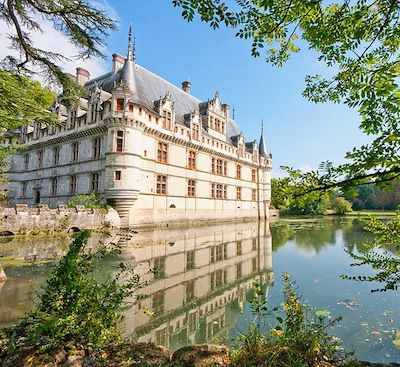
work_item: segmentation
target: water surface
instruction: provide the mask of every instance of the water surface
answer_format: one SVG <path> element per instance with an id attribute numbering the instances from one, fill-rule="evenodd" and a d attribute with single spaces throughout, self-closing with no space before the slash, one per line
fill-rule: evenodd
<path id="1" fill-rule="evenodd" d="M 332 316 L 342 315 L 343 319 L 331 332 L 341 339 L 347 351 L 356 350 L 358 358 L 375 362 L 385 362 L 400 361 L 400 350 L 393 345 L 395 330 L 400 329 L 400 292 L 370 293 L 377 285 L 344 280 L 340 279 L 341 274 L 367 274 L 370 269 L 350 267 L 352 261 L 346 251 L 364 251 L 362 244 L 368 236 L 357 221 L 350 218 L 314 218 L 310 219 L 283 219 L 270 223 L 241 223 L 179 229 L 158 229 L 151 231 L 141 231 L 130 238 L 124 238 L 121 257 L 133 266 L 147 284 L 142 291 L 146 297 L 127 311 L 123 327 L 127 335 L 134 340 L 154 342 L 174 350 L 185 345 L 207 342 L 213 343 L 226 342 L 232 343 L 235 337 L 246 330 L 253 317 L 246 298 L 255 279 L 262 282 L 271 307 L 280 304 L 282 287 L 281 274 L 286 271 L 296 280 L 299 293 L 304 301 L 319 309 L 329 310 Z M 36 293 L 44 283 L 55 262 L 66 250 L 69 238 L 14 240 L 0 243 L 0 261 L 8 277 L 0 290 L 0 328 L 12 325 L 28 310 L 32 308 Z M 110 259 L 101 271 L 108 274 L 116 259 Z M 94 246 L 98 241 L 98 235 L 94 235 L 89 246 Z"/>

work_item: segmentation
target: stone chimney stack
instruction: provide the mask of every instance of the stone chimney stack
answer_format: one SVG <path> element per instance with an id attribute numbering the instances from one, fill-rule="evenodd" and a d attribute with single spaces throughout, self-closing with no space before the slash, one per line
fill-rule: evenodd
<path id="1" fill-rule="evenodd" d="M 112 63 L 112 75 L 115 75 L 119 69 L 120 70 L 123 67 L 125 59 L 120 55 L 115 53 L 115 54 L 111 55 L 113 56 Z"/>
<path id="2" fill-rule="evenodd" d="M 229 119 L 230 106 L 227 104 L 222 104 L 222 108 L 227 119 L 228 117 Z"/>
<path id="3" fill-rule="evenodd" d="M 191 84 L 189 81 L 185 81 L 183 82 L 182 83 L 182 90 L 189 94 L 190 94 Z"/>
<path id="4" fill-rule="evenodd" d="M 87 70 L 80 67 L 77 67 L 76 70 L 76 80 L 79 85 L 83 86 L 88 82 L 90 78 L 90 74 Z"/>

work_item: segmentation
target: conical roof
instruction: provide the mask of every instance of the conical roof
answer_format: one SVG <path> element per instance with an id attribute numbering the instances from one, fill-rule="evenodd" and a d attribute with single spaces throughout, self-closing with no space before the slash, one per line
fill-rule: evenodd
<path id="1" fill-rule="evenodd" d="M 259 143 L 259 154 L 260 156 L 265 158 L 269 158 L 269 156 L 264 139 L 263 132 L 263 123 L 262 121 L 261 135 Z"/>

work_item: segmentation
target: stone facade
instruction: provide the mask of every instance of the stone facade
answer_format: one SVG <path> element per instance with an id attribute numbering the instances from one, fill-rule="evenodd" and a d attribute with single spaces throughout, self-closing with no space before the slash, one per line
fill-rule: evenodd
<path id="1" fill-rule="evenodd" d="M 259 144 L 255 141 L 247 142 L 230 115 L 229 105 L 222 103 L 218 91 L 212 99 L 202 102 L 190 94 L 190 83 L 185 81 L 180 89 L 135 63 L 134 51 L 130 43 L 127 56 L 114 55 L 112 71 L 98 78 L 90 80 L 89 72 L 77 67 L 76 80 L 87 88 L 91 95 L 86 99 L 81 99 L 77 109 L 68 110 L 56 100 L 51 109 L 59 115 L 61 124 L 57 126 L 46 126 L 38 122 L 24 128 L 21 135 L 22 141 L 28 147 L 27 151 L 14 155 L 8 173 L 9 183 L 7 188 L 13 204 L 22 203 L 31 205 L 42 203 L 55 207 L 66 202 L 77 193 L 82 194 L 98 191 L 104 199 L 115 204 L 125 226 L 186 221 L 221 220 L 244 218 L 267 218 L 269 214 L 271 157 L 267 152 L 262 134 Z"/>
<path id="2" fill-rule="evenodd" d="M 64 205 L 60 205 L 55 209 L 51 209 L 46 205 L 41 204 L 34 208 L 30 208 L 25 204 L 17 204 L 16 208 L 4 208 L 0 210 L 0 235 L 6 235 L 46 233 L 86 229 L 90 229 L 95 230 L 103 227 L 112 228 L 120 228 L 120 219 L 118 213 L 114 210 L 102 211 L 98 209 L 87 209 L 83 206 L 77 206 L 74 208 L 69 208 Z"/>

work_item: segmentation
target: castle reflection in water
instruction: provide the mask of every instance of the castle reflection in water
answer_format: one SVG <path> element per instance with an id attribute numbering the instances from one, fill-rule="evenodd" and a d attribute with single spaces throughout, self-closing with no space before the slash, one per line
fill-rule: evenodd
<path id="1" fill-rule="evenodd" d="M 172 350 L 189 344 L 208 342 L 226 342 L 229 330 L 234 327 L 243 310 L 247 294 L 254 280 L 258 280 L 267 288 L 273 282 L 272 261 L 272 242 L 268 222 L 241 222 L 226 224 L 174 229 L 157 229 L 135 233 L 122 244 L 122 260 L 131 265 L 136 273 L 141 275 L 140 280 L 144 286 L 140 291 L 144 298 L 135 302 L 125 313 L 124 328 L 127 335 L 134 340 L 161 344 Z M 59 259 L 65 253 L 67 246 L 66 239 L 43 239 L 13 239 L 0 245 L 0 258 L 29 262 L 30 266 L 20 267 L 3 265 L 8 277 L 0 291 L 0 327 L 10 326 L 34 306 L 32 300 L 50 273 L 52 265 L 34 265 L 34 263 Z M 103 269 L 105 273 L 110 273 L 116 264 L 113 258 Z M 99 240 L 99 235 L 94 233 L 89 243 L 89 248 L 95 247 Z"/>
<path id="2" fill-rule="evenodd" d="M 140 292 L 146 297 L 127 311 L 125 323 L 126 333 L 136 340 L 161 344 L 173 350 L 185 345 L 207 342 L 226 342 L 229 328 L 234 326 L 243 309 L 247 293 L 256 279 L 267 286 L 273 282 L 272 259 L 272 243 L 268 223 L 264 222 L 256 223 L 239 223 L 174 230 L 157 230 L 134 235 L 133 242 L 123 248 L 123 257 L 132 263 L 146 285 Z"/>

